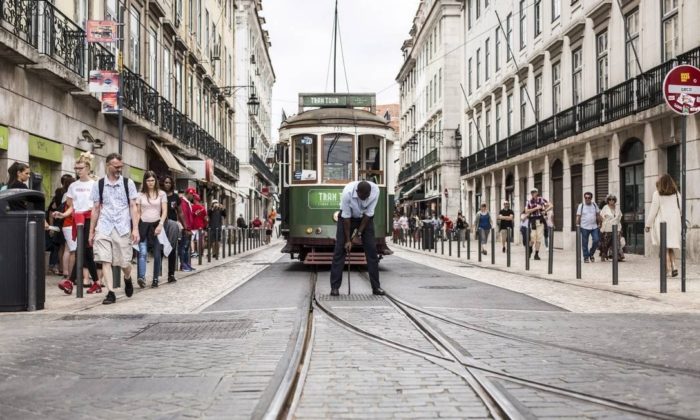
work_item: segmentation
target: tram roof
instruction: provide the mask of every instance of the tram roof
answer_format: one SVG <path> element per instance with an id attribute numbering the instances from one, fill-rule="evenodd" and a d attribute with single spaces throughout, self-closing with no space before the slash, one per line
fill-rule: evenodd
<path id="1" fill-rule="evenodd" d="M 321 108 L 307 111 L 300 113 L 289 118 L 281 124 L 280 129 L 285 129 L 299 127 L 334 126 L 354 126 L 391 128 L 388 121 L 381 117 L 371 112 L 362 109 L 344 108 Z"/>

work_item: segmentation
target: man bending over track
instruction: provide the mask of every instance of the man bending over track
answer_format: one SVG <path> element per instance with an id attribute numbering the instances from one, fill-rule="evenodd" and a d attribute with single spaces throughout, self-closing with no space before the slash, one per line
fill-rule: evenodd
<path id="1" fill-rule="evenodd" d="M 384 290 L 380 288 L 377 251 L 375 238 L 373 221 L 374 211 L 378 201 L 380 191 L 376 184 L 366 181 L 355 181 L 345 185 L 341 199 L 341 211 L 338 218 L 336 240 L 330 278 L 331 284 L 331 296 L 338 296 L 340 287 L 342 283 L 342 274 L 346 256 L 352 251 L 352 240 L 351 233 L 356 232 L 356 236 L 361 239 L 367 262 L 368 272 L 374 295 L 384 295 Z"/>

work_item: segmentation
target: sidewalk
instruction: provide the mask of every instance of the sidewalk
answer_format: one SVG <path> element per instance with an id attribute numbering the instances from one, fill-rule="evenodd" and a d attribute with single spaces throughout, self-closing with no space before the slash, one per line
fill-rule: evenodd
<path id="1" fill-rule="evenodd" d="M 76 298 L 76 287 L 71 295 L 67 295 L 58 288 L 58 282 L 62 280 L 62 276 L 46 275 L 46 294 L 45 309 L 33 313 L 40 314 L 52 314 L 79 313 L 84 314 L 121 313 L 182 314 L 199 312 L 222 296 L 231 291 L 265 268 L 265 263 L 274 262 L 283 255 L 279 252 L 284 242 L 280 239 L 273 239 L 271 243 L 239 254 L 229 256 L 227 247 L 226 258 L 213 259 L 209 264 L 205 255 L 200 266 L 197 258 L 192 258 L 192 264 L 196 271 L 187 273 L 176 270 L 177 283 L 166 283 L 165 276 L 157 289 L 150 289 L 150 283 L 153 259 L 149 259 L 146 288 L 140 289 L 135 280 L 136 264 L 132 264 L 132 276 L 134 283 L 134 294 L 130 299 L 124 295 L 123 280 L 121 288 L 115 290 L 118 302 L 113 305 L 101 305 L 108 290 L 104 286 L 102 293 L 88 294 L 85 287 L 83 298 Z M 227 269 L 214 270 L 225 265 Z"/>
<path id="2" fill-rule="evenodd" d="M 477 242 L 471 241 L 471 259 L 467 259 L 466 245 L 462 243 L 461 258 L 457 259 L 457 243 L 452 242 L 452 257 L 448 256 L 449 243 L 445 241 L 444 256 L 439 241 L 437 253 L 415 249 L 390 242 L 389 247 L 396 252 L 396 256 L 408 259 L 480 281 L 524 293 L 575 311 L 584 310 L 588 304 L 595 311 L 611 311 L 678 312 L 700 312 L 700 264 L 687 264 L 686 292 L 682 294 L 680 276 L 667 278 L 667 293 L 659 293 L 659 259 L 630 254 L 626 254 L 624 262 L 619 263 L 618 286 L 612 286 L 612 262 L 581 263 L 581 279 L 576 279 L 575 253 L 554 248 L 553 274 L 548 274 L 548 250 L 542 246 L 540 254 L 541 260 L 530 259 L 530 271 L 525 270 L 525 248 L 516 244 L 511 247 L 511 268 L 507 267 L 505 254 L 497 243 L 495 258 L 495 265 L 491 265 L 491 246 L 489 242 L 487 255 L 482 255 L 482 261 L 478 263 Z M 573 294 L 585 290 L 596 291 L 595 295 L 607 301 L 603 302 L 592 301 L 589 297 L 578 303 L 566 298 L 566 290 Z M 616 300 L 620 301 L 618 307 L 613 304 Z"/>

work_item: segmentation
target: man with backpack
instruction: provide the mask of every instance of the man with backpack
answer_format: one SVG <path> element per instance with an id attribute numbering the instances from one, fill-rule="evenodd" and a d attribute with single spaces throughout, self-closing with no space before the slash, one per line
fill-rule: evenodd
<path id="1" fill-rule="evenodd" d="M 125 293 L 127 297 L 131 297 L 133 293 L 133 284 L 130 276 L 131 270 L 132 244 L 139 244 L 139 236 L 138 225 L 139 217 L 136 205 L 137 191 L 133 181 L 122 176 L 123 163 L 121 155 L 114 153 L 107 155 L 106 176 L 93 185 L 91 199 L 94 204 L 92 209 L 88 240 L 93 247 L 95 262 L 102 262 L 104 281 L 108 289 L 108 293 L 102 304 L 111 304 L 117 302 L 113 287 L 112 265 L 116 265 L 122 268 L 125 284 Z"/>
<path id="2" fill-rule="evenodd" d="M 600 214 L 600 208 L 592 201 L 593 195 L 591 192 L 584 192 L 584 202 L 579 204 L 576 214 L 576 227 L 580 230 L 583 254 L 585 263 L 594 262 L 595 260 L 594 254 L 599 244 L 600 232 L 599 228 L 602 220 Z M 589 249 L 589 236 L 593 241 Z"/>

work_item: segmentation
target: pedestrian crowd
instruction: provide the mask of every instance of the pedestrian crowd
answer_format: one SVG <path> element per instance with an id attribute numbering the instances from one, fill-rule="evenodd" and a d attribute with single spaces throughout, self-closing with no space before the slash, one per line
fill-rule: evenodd
<path id="1" fill-rule="evenodd" d="M 136 259 L 136 283 L 141 289 L 146 287 L 147 267 L 150 253 L 152 257 L 152 274 L 150 288 L 159 287 L 162 272 L 167 271 L 167 283 L 176 283 L 177 260 L 181 272 L 194 272 L 191 260 L 203 246 L 204 241 L 211 241 L 212 257 L 217 258 L 227 217 L 226 209 L 215 198 L 206 207 L 194 187 L 189 187 L 180 195 L 175 189 L 174 179 L 168 175 L 159 179 L 156 173 L 150 170 L 145 172 L 138 192 L 134 180 L 122 176 L 123 164 L 121 156 L 115 152 L 106 156 L 106 175 L 98 180 L 93 174 L 93 154 L 84 151 L 77 159 L 74 168 L 76 176 L 65 174 L 47 207 L 45 225 L 49 273 L 64 276 L 57 286 L 67 294 L 71 295 L 80 269 L 89 280 L 87 294 L 101 293 L 103 288 L 108 288 L 103 304 L 115 303 L 113 267 L 121 271 L 124 281 L 124 290 L 127 297 L 133 296 L 132 260 Z M 29 188 L 30 166 L 16 161 L 8 170 L 9 182 L 3 189 Z M 264 243 L 270 243 L 277 213 L 272 209 L 262 222 L 258 216 L 251 223 L 251 228 L 265 230 Z M 20 199 L 8 201 L 8 210 L 28 210 L 29 203 Z M 85 225 L 85 240 L 79 245 L 77 236 L 79 224 Z M 83 267 L 77 267 L 75 263 L 78 246 L 83 250 Z M 238 228 L 248 228 L 242 213 L 235 222 Z M 163 258 L 167 258 L 167 269 L 163 270 Z"/>

